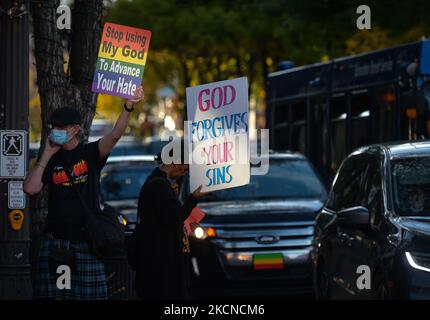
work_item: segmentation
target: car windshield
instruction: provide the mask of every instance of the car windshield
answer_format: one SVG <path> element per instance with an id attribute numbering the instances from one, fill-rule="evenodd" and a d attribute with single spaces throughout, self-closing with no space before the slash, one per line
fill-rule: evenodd
<path id="1" fill-rule="evenodd" d="M 148 143 L 147 144 L 147 151 L 149 154 L 153 154 L 155 155 L 162 150 L 164 146 L 168 144 L 170 141 L 159 140 L 155 140 Z"/>
<path id="2" fill-rule="evenodd" d="M 147 149 L 144 145 L 136 144 L 132 144 L 130 145 L 117 145 L 112 151 L 110 155 L 111 156 L 136 155 L 147 155 L 148 153 Z"/>
<path id="3" fill-rule="evenodd" d="M 101 179 L 101 195 L 102 201 L 111 201 L 124 200 L 137 199 L 141 188 L 147 178 L 151 172 L 153 168 L 152 166 L 134 166 L 130 167 L 122 164 L 117 167 L 111 168 L 103 172 Z"/>
<path id="4" fill-rule="evenodd" d="M 424 158 L 417 158 L 396 160 L 392 162 L 393 194 L 393 198 L 395 210 L 396 213 L 402 216 L 430 216 L 430 157 L 426 157 Z"/>
<path id="5" fill-rule="evenodd" d="M 91 126 L 90 131 L 90 135 L 95 136 L 103 136 L 107 134 L 112 130 L 113 126 L 109 123 L 93 123 Z"/>
<path id="6" fill-rule="evenodd" d="M 251 175 L 249 185 L 211 192 L 201 200 L 206 202 L 217 201 L 244 200 L 283 199 L 282 198 L 320 198 L 325 197 L 326 193 L 324 187 L 312 168 L 309 163 L 303 160 L 281 159 L 271 159 L 268 173 L 265 175 Z"/>

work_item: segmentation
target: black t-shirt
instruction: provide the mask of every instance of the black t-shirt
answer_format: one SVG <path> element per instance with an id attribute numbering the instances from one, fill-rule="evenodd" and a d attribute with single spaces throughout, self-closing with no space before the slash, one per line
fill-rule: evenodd
<path id="1" fill-rule="evenodd" d="M 100 210 L 98 190 L 100 173 L 106 162 L 107 158 L 100 158 L 98 146 L 99 141 L 78 145 L 75 149 L 71 150 L 60 149 L 49 161 L 43 175 L 43 184 L 48 186 L 48 214 L 46 222 L 46 231 L 53 234 L 57 238 L 68 240 L 86 240 L 83 231 L 86 216 L 86 212 L 78 195 L 73 188 L 68 176 L 71 176 L 74 184 L 91 210 L 96 211 Z M 65 172 L 67 167 L 69 174 Z"/>

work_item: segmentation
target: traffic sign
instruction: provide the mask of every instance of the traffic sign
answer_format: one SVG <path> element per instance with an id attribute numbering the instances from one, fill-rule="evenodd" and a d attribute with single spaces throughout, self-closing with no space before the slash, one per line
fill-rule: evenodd
<path id="1" fill-rule="evenodd" d="M 25 209 L 26 205 L 25 202 L 26 198 L 24 193 L 23 190 L 23 181 L 9 181 L 8 186 L 8 208 L 11 209 Z"/>
<path id="2" fill-rule="evenodd" d="M 27 143 L 27 132 L 23 130 L 0 130 L 0 178 L 24 178 L 26 173 Z"/>

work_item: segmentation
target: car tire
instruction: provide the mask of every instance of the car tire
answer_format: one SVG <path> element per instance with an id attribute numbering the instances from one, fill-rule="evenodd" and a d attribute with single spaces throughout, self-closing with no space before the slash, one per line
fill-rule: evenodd
<path id="1" fill-rule="evenodd" d="M 320 262 L 318 266 L 317 272 L 317 276 L 316 291 L 316 299 L 319 300 L 329 300 L 331 296 L 331 291 L 330 280 L 329 275 L 325 267 L 324 262 Z"/>

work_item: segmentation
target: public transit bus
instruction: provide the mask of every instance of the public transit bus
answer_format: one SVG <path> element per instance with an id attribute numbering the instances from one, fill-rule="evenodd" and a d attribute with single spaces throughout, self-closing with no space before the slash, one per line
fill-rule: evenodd
<path id="1" fill-rule="evenodd" d="M 343 159 L 355 148 L 374 143 L 403 140 L 427 139 L 430 135 L 429 107 L 430 99 L 430 39 L 418 42 L 358 55 L 336 59 L 331 61 L 274 72 L 268 75 L 267 88 L 267 107 L 266 112 L 267 126 L 270 131 L 270 147 L 275 150 L 289 150 L 301 152 L 309 158 L 328 185 Z"/>

